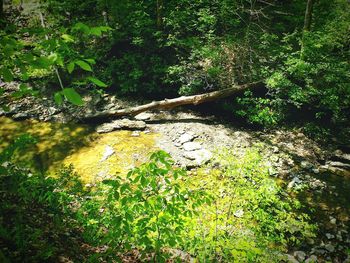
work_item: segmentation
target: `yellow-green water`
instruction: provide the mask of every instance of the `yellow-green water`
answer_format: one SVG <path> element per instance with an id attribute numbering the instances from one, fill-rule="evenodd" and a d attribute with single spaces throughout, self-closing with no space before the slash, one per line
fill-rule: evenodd
<path id="1" fill-rule="evenodd" d="M 141 131 L 140 136 L 136 137 L 131 136 L 131 131 L 119 131 L 103 134 L 97 134 L 92 127 L 85 125 L 44 122 L 39 122 L 34 120 L 16 121 L 1 116 L 0 121 L 0 151 L 10 143 L 14 139 L 22 134 L 30 134 L 34 136 L 38 139 L 38 143 L 30 147 L 23 153 L 15 156 L 16 161 L 23 163 L 35 170 L 41 172 L 45 172 L 54 176 L 60 167 L 72 164 L 82 181 L 86 183 L 97 181 L 106 176 L 110 176 L 119 173 L 125 173 L 131 168 L 138 165 L 147 160 L 150 153 L 156 150 L 155 143 L 156 134 L 145 134 Z"/>

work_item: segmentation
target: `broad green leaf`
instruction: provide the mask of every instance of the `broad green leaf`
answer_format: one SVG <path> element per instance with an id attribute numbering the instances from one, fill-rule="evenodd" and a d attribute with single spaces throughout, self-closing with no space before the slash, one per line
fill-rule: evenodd
<path id="1" fill-rule="evenodd" d="M 92 65 L 96 64 L 96 61 L 94 59 L 90 58 L 88 59 L 84 59 L 85 61 Z"/>
<path id="2" fill-rule="evenodd" d="M 32 65 L 37 68 L 42 69 L 49 69 L 52 64 L 52 61 L 48 58 L 44 57 L 40 57 L 38 58 L 32 62 Z"/>
<path id="3" fill-rule="evenodd" d="M 100 36 L 102 35 L 102 32 L 100 28 L 98 27 L 94 27 L 90 29 L 90 33 L 91 35 Z"/>
<path id="4" fill-rule="evenodd" d="M 11 71 L 7 68 L 2 68 L 1 72 L 3 80 L 6 82 L 8 82 L 13 81 L 14 77 Z"/>
<path id="5" fill-rule="evenodd" d="M 67 70 L 70 75 L 74 70 L 75 66 L 75 63 L 74 62 L 70 62 L 67 66 Z"/>
<path id="6" fill-rule="evenodd" d="M 96 78 L 92 77 L 88 77 L 87 79 L 91 81 L 93 83 L 99 87 L 100 87 L 104 88 L 108 86 L 103 82 Z"/>
<path id="7" fill-rule="evenodd" d="M 56 92 L 54 95 L 54 100 L 57 105 L 62 105 L 63 101 L 63 97 L 61 93 L 62 92 Z"/>
<path id="8" fill-rule="evenodd" d="M 89 34 L 90 30 L 89 26 L 86 25 L 86 24 L 79 22 L 77 23 L 72 27 L 72 31 L 80 31 L 84 33 L 85 34 Z"/>
<path id="9" fill-rule="evenodd" d="M 72 88 L 66 88 L 62 90 L 63 94 L 69 102 L 70 102 L 75 105 L 80 106 L 84 105 L 84 103 L 80 95 Z"/>
<path id="10" fill-rule="evenodd" d="M 70 42 L 74 42 L 74 40 L 73 36 L 72 36 L 68 34 L 64 34 L 60 37 L 66 42 L 69 43 Z"/>
<path id="11" fill-rule="evenodd" d="M 90 65 L 84 61 L 82 60 L 79 60 L 75 61 L 75 63 L 76 64 L 81 68 L 86 71 L 88 71 L 92 72 L 92 69 Z"/>

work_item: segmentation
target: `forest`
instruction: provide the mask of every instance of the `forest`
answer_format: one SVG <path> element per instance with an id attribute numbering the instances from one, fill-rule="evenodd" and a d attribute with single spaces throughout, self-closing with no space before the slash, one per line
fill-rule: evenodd
<path id="1" fill-rule="evenodd" d="M 47 0 L 0 0 L 0 262 L 292 262 L 350 262 L 350 0 Z"/>

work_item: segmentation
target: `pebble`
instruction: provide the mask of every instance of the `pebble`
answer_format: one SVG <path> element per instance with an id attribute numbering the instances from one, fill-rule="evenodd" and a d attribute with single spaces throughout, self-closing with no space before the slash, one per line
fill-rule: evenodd
<path id="1" fill-rule="evenodd" d="M 140 132 L 138 131 L 133 131 L 130 136 L 133 137 L 139 137 L 140 136 Z"/>
<path id="2" fill-rule="evenodd" d="M 325 244 L 325 249 L 332 253 L 333 251 L 334 253 L 335 249 L 333 245 L 331 244 L 327 244 L 326 246 Z"/>
<path id="3" fill-rule="evenodd" d="M 312 255 L 306 259 L 305 262 L 306 263 L 314 263 L 318 262 L 318 260 L 317 256 L 313 255 Z"/>
<path id="4" fill-rule="evenodd" d="M 192 141 L 194 138 L 194 136 L 193 135 L 188 133 L 185 133 L 181 135 L 178 140 L 179 143 L 182 144 Z"/>
<path id="5" fill-rule="evenodd" d="M 192 151 L 201 149 L 203 147 L 197 142 L 187 142 L 183 144 L 183 147 L 185 151 Z"/>
<path id="6" fill-rule="evenodd" d="M 303 262 L 304 261 L 306 257 L 306 253 L 303 251 L 295 251 L 293 254 L 296 259 L 300 262 Z"/>
<path id="7" fill-rule="evenodd" d="M 335 236 L 329 233 L 326 233 L 327 240 L 328 239 L 333 239 Z"/>

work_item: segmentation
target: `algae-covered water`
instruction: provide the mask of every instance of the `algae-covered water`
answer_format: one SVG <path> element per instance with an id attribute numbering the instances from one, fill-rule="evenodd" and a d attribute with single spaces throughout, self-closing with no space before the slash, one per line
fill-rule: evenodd
<path id="1" fill-rule="evenodd" d="M 47 122 L 41 122 L 34 120 L 17 121 L 4 117 L 0 117 L 0 151 L 8 145 L 16 138 L 22 134 L 29 134 L 35 137 L 38 141 L 38 143 L 15 155 L 15 160 L 28 166 L 37 172 L 46 173 L 50 175 L 55 175 L 62 166 L 66 166 L 73 165 L 74 169 L 84 183 L 90 183 L 120 173 L 125 173 L 130 169 L 148 160 L 150 152 L 155 151 L 155 139 L 158 134 L 141 132 L 136 136 L 130 131 L 119 131 L 103 134 L 99 134 L 95 132 L 93 127 L 87 125 L 75 124 L 67 124 Z"/>

